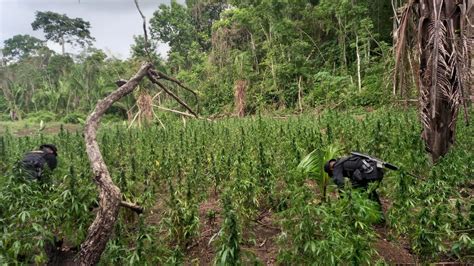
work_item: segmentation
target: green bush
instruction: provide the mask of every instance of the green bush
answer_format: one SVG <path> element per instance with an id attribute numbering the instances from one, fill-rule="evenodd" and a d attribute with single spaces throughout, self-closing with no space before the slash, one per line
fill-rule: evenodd
<path id="1" fill-rule="evenodd" d="M 10 115 L 6 113 L 0 113 L 0 121 L 11 121 Z"/>
<path id="2" fill-rule="evenodd" d="M 86 119 L 86 115 L 81 113 L 75 112 L 74 113 L 70 113 L 68 114 L 62 118 L 61 117 L 61 122 L 65 123 L 76 124 L 83 124 Z"/>
<path id="3" fill-rule="evenodd" d="M 48 111 L 37 111 L 39 112 L 30 113 L 28 114 L 26 119 L 29 121 L 34 122 L 39 122 L 43 121 L 44 122 L 48 122 L 55 121 L 57 118 L 56 114 L 52 112 Z"/>

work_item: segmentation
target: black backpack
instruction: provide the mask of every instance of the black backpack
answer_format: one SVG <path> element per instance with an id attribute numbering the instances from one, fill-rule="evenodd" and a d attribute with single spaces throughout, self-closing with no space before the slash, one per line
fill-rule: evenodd
<path id="1" fill-rule="evenodd" d="M 379 181 L 383 179 L 384 173 L 382 168 L 378 167 L 377 162 L 373 160 L 354 155 L 353 155 L 360 165 L 360 167 L 353 172 L 352 177 L 356 180 L 354 181 L 363 182 L 370 182 Z"/>

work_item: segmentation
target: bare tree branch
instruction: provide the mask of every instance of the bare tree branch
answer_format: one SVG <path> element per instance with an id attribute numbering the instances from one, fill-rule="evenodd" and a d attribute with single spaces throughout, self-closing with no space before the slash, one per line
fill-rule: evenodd
<path id="1" fill-rule="evenodd" d="M 167 75 L 160 71 L 153 69 L 149 70 L 159 79 L 164 79 L 175 83 L 181 87 L 182 88 L 192 93 L 195 98 L 195 99 L 198 104 L 198 99 L 197 95 L 194 91 L 190 89 L 181 82 L 178 80 L 172 77 L 167 76 Z M 199 111 L 199 106 L 198 109 Z"/>
<path id="2" fill-rule="evenodd" d="M 191 114 L 175 110 L 171 109 L 156 105 L 152 105 L 155 107 L 162 110 L 167 111 L 178 114 L 185 116 L 192 117 L 196 117 L 192 115 Z"/>
<path id="3" fill-rule="evenodd" d="M 121 201 L 120 204 L 120 206 L 130 209 L 138 214 L 144 213 L 143 212 L 143 207 L 140 206 L 136 204 L 124 201 Z"/>
<path id="4" fill-rule="evenodd" d="M 171 91 L 167 88 L 161 83 L 159 81 L 155 76 L 156 71 L 148 71 L 148 77 L 152 83 L 156 84 L 157 85 L 161 88 L 169 95 L 173 98 L 191 113 L 197 118 L 199 118 L 199 117 L 196 112 L 193 111 L 187 104 Z"/>
<path id="5" fill-rule="evenodd" d="M 142 18 L 143 22 L 144 39 L 145 43 L 144 48 L 146 53 L 150 63 L 151 61 L 152 63 L 152 58 L 149 51 L 150 44 L 149 44 L 147 31 L 146 26 L 146 18 L 139 7 L 138 0 L 134 0 L 136 7 L 139 13 Z"/>

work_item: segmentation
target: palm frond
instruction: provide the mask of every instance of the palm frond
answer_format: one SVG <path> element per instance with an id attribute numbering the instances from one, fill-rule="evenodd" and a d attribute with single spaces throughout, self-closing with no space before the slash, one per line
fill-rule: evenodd
<path id="1" fill-rule="evenodd" d="M 328 174 L 324 170 L 324 164 L 331 159 L 335 158 L 340 151 L 340 149 L 335 145 L 328 145 L 327 147 L 321 150 L 315 150 L 310 153 L 303 158 L 297 167 L 299 169 L 313 178 L 317 181 L 322 193 L 323 202 L 326 200 L 326 195 L 327 187 L 329 183 L 329 178 Z"/>
<path id="2" fill-rule="evenodd" d="M 400 66 L 410 49 L 418 50 L 419 58 L 419 69 L 413 69 L 412 73 L 419 73 L 419 79 L 418 83 L 420 104 L 420 116 L 423 127 L 422 137 L 425 142 L 427 148 L 435 161 L 447 152 L 449 147 L 454 141 L 455 129 L 457 116 L 461 103 L 464 107 L 466 122 L 468 121 L 464 90 L 469 86 L 471 77 L 470 72 L 470 61 L 472 57 L 472 45 L 473 41 L 472 30 L 469 30 L 471 11 L 474 4 L 472 0 L 422 0 L 414 1 L 410 0 L 403 11 L 400 25 L 397 32 L 396 52 L 395 57 L 397 61 L 395 66 Z M 396 82 L 403 79 L 403 68 L 395 69 L 394 86 L 401 86 Z M 417 24 L 415 33 L 411 32 L 410 22 Z M 409 42 L 413 38 L 416 44 Z"/>

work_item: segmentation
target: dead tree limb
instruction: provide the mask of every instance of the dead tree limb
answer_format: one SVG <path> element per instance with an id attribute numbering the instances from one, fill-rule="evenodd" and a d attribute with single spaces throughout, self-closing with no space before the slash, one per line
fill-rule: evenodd
<path id="1" fill-rule="evenodd" d="M 173 98 L 191 113 L 197 118 L 199 118 L 199 117 L 196 112 L 195 112 L 182 100 L 170 90 L 160 82 L 156 76 L 156 71 L 148 71 L 148 77 L 152 83 L 156 84 L 157 85 L 162 89 L 169 95 Z"/>
<path id="2" fill-rule="evenodd" d="M 119 208 L 122 204 L 120 189 L 113 183 L 106 165 L 101 154 L 96 137 L 96 133 L 101 118 L 109 107 L 115 102 L 132 92 L 133 90 L 147 74 L 152 65 L 149 63 L 143 65 L 133 77 L 115 91 L 102 100 L 98 102 L 94 110 L 87 118 L 84 131 L 85 137 L 86 150 L 94 176 L 94 180 L 99 189 L 99 209 L 95 219 L 89 228 L 87 237 L 81 245 L 80 252 L 80 265 L 96 265 L 99 261 L 101 256 L 112 233 L 118 214 Z"/>
<path id="3" fill-rule="evenodd" d="M 187 87 L 178 80 L 172 77 L 167 76 L 167 75 L 160 71 L 154 70 L 154 69 L 149 71 L 158 78 L 156 79 L 164 79 L 173 82 L 177 84 L 182 88 L 193 94 L 197 102 L 197 94 L 192 90 Z"/>
<path id="4" fill-rule="evenodd" d="M 152 62 L 152 59 L 150 55 L 149 49 L 150 45 L 148 40 L 148 36 L 146 28 L 146 18 L 141 10 L 137 0 L 134 0 L 136 7 L 139 13 L 142 18 L 143 23 L 142 25 L 144 33 L 144 39 L 145 43 L 144 47 L 145 53 L 146 53 L 150 63 Z"/>
<path id="5" fill-rule="evenodd" d="M 124 201 L 121 201 L 120 204 L 120 206 L 130 209 L 138 214 L 144 213 L 143 212 L 143 207 L 140 206 L 136 204 Z"/>
<path id="6" fill-rule="evenodd" d="M 152 106 L 162 110 L 167 111 L 178 114 L 185 116 L 191 117 L 195 117 L 194 116 L 188 113 L 183 112 L 171 109 L 156 105 L 154 105 Z"/>

